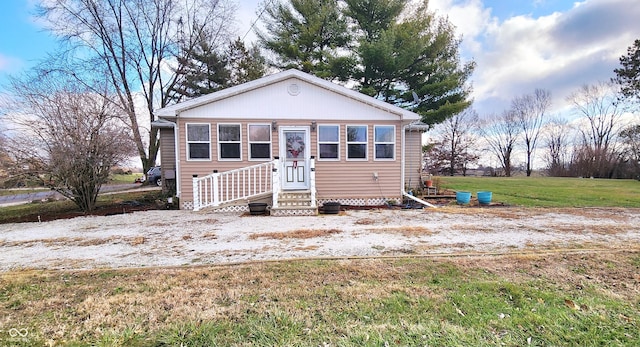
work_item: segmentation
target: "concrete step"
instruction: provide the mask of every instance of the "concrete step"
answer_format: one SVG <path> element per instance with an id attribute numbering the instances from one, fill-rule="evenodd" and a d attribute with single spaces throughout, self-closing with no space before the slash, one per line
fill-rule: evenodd
<path id="1" fill-rule="evenodd" d="M 275 208 L 271 208 L 270 212 L 271 216 L 314 216 L 318 215 L 318 211 L 317 207 L 303 206 L 282 206 Z"/>
<path id="2" fill-rule="evenodd" d="M 281 207 L 311 207 L 311 201 L 278 201 L 278 206 Z"/>

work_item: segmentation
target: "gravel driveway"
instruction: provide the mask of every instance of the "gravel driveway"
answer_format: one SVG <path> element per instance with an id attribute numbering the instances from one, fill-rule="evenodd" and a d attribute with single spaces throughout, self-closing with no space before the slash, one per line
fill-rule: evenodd
<path id="1" fill-rule="evenodd" d="M 0 271 L 19 269 L 71 269 L 219 264 L 307 257 L 354 257 L 420 255 L 468 252 L 514 252 L 525 250 L 580 248 L 640 248 L 640 209 L 577 208 L 572 209 L 476 208 L 446 207 L 437 209 L 411 210 L 349 210 L 337 215 L 322 215 L 315 217 L 278 217 L 184 211 L 150 211 L 102 217 L 85 217 L 41 223 L 0 224 Z"/>

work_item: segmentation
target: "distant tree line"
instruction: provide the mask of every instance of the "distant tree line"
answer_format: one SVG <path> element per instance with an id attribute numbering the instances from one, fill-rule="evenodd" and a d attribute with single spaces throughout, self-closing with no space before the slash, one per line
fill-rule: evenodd
<path id="1" fill-rule="evenodd" d="M 511 107 L 501 113 L 479 117 L 469 110 L 452 117 L 434 128 L 435 141 L 424 147 L 426 170 L 445 175 L 465 174 L 470 167 L 475 167 L 482 155 L 489 156 L 499 163 L 497 169 L 490 173 L 511 176 L 517 171 L 521 171 L 528 176 L 532 174 L 535 159 L 542 161 L 542 173 L 551 176 L 564 176 L 606 178 L 640 178 L 640 122 L 638 118 L 638 107 L 640 99 L 640 39 L 636 41 L 620 59 L 621 67 L 614 70 L 616 76 L 609 81 L 582 86 L 566 99 L 573 109 L 570 119 L 561 118 L 557 115 L 550 115 L 551 93 L 546 90 L 537 89 L 532 93 L 516 97 L 512 100 Z M 524 158 L 521 165 L 514 163 L 517 158 Z"/>

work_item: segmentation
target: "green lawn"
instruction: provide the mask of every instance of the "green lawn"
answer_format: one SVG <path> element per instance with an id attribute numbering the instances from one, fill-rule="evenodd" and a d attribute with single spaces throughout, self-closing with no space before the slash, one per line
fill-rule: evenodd
<path id="1" fill-rule="evenodd" d="M 438 177 L 440 187 L 455 191 L 470 191 L 474 197 L 478 191 L 491 191 L 493 195 L 493 201 L 513 205 L 532 207 L 640 207 L 640 181 L 632 180 L 586 179 L 576 178 L 530 177 L 514 177 L 510 178 L 498 177 Z"/>
<path id="2" fill-rule="evenodd" d="M 637 294 L 638 284 L 634 277 L 640 270 L 640 253 L 631 251 L 585 254 L 574 253 L 515 256 L 346 260 L 316 260 L 272 262 L 210 267 L 123 270 L 59 271 L 16 272 L 0 275 L 0 345 L 25 346 L 332 346 L 640 346 L 640 302 Z M 8 335 L 11 328 L 27 334 L 22 338 Z"/>
<path id="3" fill-rule="evenodd" d="M 110 175 L 108 185 L 121 184 L 125 184 L 134 183 L 136 179 L 141 177 L 144 175 L 141 173 L 133 173 L 131 174 L 112 174 Z"/>

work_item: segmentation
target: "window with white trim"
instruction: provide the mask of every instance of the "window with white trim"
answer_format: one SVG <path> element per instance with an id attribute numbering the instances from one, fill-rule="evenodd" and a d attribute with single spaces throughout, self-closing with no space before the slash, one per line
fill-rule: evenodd
<path id="1" fill-rule="evenodd" d="M 241 160 L 241 128 L 240 124 L 218 124 L 218 136 L 219 160 Z"/>
<path id="2" fill-rule="evenodd" d="M 361 159 L 367 160 L 367 125 L 347 125 L 346 129 L 347 135 L 346 143 L 347 147 L 347 159 Z"/>
<path id="3" fill-rule="evenodd" d="M 393 160 L 395 157 L 395 125 L 375 125 L 374 128 L 374 157 L 376 160 L 380 159 L 384 159 Z"/>
<path id="4" fill-rule="evenodd" d="M 188 124 L 186 126 L 187 150 L 187 156 L 188 160 L 210 160 L 211 158 L 210 152 L 211 148 L 210 129 L 210 124 Z"/>
<path id="5" fill-rule="evenodd" d="M 248 124 L 249 160 L 271 160 L 271 124 Z"/>
<path id="6" fill-rule="evenodd" d="M 340 142 L 340 130 L 339 125 L 318 125 L 318 160 L 339 160 Z"/>

